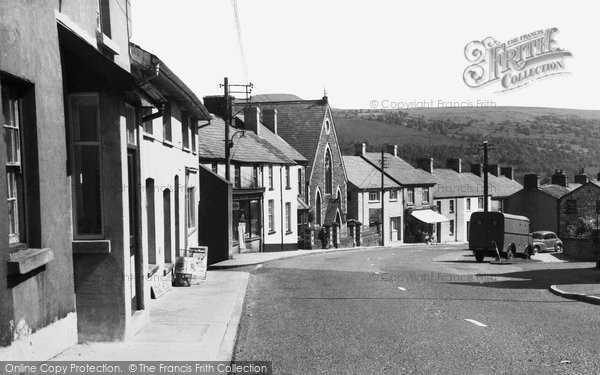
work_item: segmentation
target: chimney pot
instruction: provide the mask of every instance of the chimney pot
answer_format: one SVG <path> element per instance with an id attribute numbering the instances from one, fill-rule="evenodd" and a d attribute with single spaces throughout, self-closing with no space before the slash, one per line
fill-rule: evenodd
<path id="1" fill-rule="evenodd" d="M 398 146 L 396 145 L 388 145 L 387 148 L 389 153 L 396 157 L 398 156 Z"/>
<path id="2" fill-rule="evenodd" d="M 355 144 L 355 154 L 357 155 L 364 156 L 366 152 L 366 144 L 364 143 L 359 143 Z"/>
<path id="3" fill-rule="evenodd" d="M 253 132 L 257 135 L 260 136 L 259 126 L 260 122 L 260 112 L 261 114 L 260 108 L 253 106 L 244 108 L 244 121 L 245 129 Z"/>
<path id="4" fill-rule="evenodd" d="M 482 177 L 483 167 L 481 163 L 475 163 L 477 164 L 472 164 L 470 165 L 471 169 L 471 173 L 472 173 L 478 176 L 478 177 Z"/>
<path id="5" fill-rule="evenodd" d="M 263 109 L 262 114 L 262 116 L 263 124 L 270 130 L 275 134 L 277 134 L 278 128 L 278 113 L 277 109 Z"/>
<path id="6" fill-rule="evenodd" d="M 564 186 L 562 187 L 567 187 L 568 183 L 568 179 L 566 173 L 564 172 L 565 171 L 560 169 L 556 169 L 554 174 L 552 175 L 551 179 L 551 183 L 557 185 Z"/>
<path id="7" fill-rule="evenodd" d="M 462 173 L 462 160 L 459 158 L 448 158 L 446 161 L 446 168 L 451 169 L 459 173 Z"/>
<path id="8" fill-rule="evenodd" d="M 434 158 L 418 158 L 417 161 L 417 167 L 430 173 L 433 173 Z"/>
<path id="9" fill-rule="evenodd" d="M 501 167 L 500 172 L 501 175 L 504 176 L 509 179 L 513 180 L 514 178 L 514 168 L 509 166 L 505 167 Z"/>
<path id="10" fill-rule="evenodd" d="M 537 189 L 539 186 L 539 176 L 536 174 L 526 174 L 524 177 L 524 188 L 527 189 Z"/>

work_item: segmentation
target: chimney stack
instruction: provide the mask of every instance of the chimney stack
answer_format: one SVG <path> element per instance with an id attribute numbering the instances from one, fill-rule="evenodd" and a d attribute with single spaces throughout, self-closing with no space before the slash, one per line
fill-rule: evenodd
<path id="1" fill-rule="evenodd" d="M 493 175 L 497 177 L 500 176 L 500 166 L 497 164 L 488 164 L 488 172 Z"/>
<path id="2" fill-rule="evenodd" d="M 355 154 L 357 155 L 364 156 L 366 152 L 366 144 L 364 143 L 359 143 L 355 144 Z"/>
<path id="3" fill-rule="evenodd" d="M 568 181 L 566 173 L 562 170 L 557 169 L 554 173 L 551 178 L 551 183 L 557 185 L 564 186 L 562 187 L 567 187 L 568 183 Z"/>
<path id="4" fill-rule="evenodd" d="M 446 168 L 451 169 L 459 173 L 462 173 L 462 162 L 460 158 L 450 158 L 446 160 Z"/>
<path id="5" fill-rule="evenodd" d="M 539 186 L 539 176 L 536 174 L 526 174 L 524 177 L 524 188 L 527 189 L 537 189 Z"/>
<path id="6" fill-rule="evenodd" d="M 209 112 L 219 117 L 224 119 L 226 116 L 226 100 L 225 96 L 205 96 L 203 99 L 205 106 Z M 233 102 L 234 98 L 230 96 L 230 97 Z"/>
<path id="7" fill-rule="evenodd" d="M 514 168 L 509 166 L 505 167 L 501 167 L 500 172 L 501 175 L 504 176 L 509 179 L 514 180 Z"/>
<path id="8" fill-rule="evenodd" d="M 471 172 L 479 177 L 483 177 L 483 167 L 481 163 L 477 163 L 475 164 L 471 164 L 470 166 Z"/>
<path id="9" fill-rule="evenodd" d="M 387 145 L 387 151 L 395 157 L 399 156 L 398 155 L 398 146 L 396 145 Z"/>
<path id="10" fill-rule="evenodd" d="M 260 137 L 259 131 L 260 117 L 261 110 L 257 107 L 253 106 L 244 108 L 244 117 L 245 129 L 253 132 Z"/>
<path id="11" fill-rule="evenodd" d="M 262 114 L 262 116 L 263 124 L 270 130 L 275 134 L 277 134 L 278 122 L 277 113 L 278 113 L 277 109 L 263 109 Z"/>
<path id="12" fill-rule="evenodd" d="M 587 174 L 578 174 L 574 176 L 574 182 L 582 185 L 587 183 L 588 182 L 588 178 Z"/>
<path id="13" fill-rule="evenodd" d="M 418 158 L 417 161 L 417 168 L 424 170 L 430 173 L 434 172 L 433 171 L 434 159 L 432 158 Z"/>

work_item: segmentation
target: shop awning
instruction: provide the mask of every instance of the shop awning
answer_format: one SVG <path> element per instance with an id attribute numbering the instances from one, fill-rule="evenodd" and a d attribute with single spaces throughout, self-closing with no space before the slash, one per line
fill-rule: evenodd
<path id="1" fill-rule="evenodd" d="M 429 209 L 423 210 L 418 210 L 411 212 L 412 216 L 421 221 L 429 224 L 450 221 L 446 217 L 434 211 Z"/>

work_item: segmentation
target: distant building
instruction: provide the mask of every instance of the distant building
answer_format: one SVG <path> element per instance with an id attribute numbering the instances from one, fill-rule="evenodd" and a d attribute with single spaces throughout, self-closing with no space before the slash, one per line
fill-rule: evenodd
<path id="1" fill-rule="evenodd" d="M 402 188 L 400 192 L 403 205 L 402 217 L 396 220 L 402 223 L 404 242 L 421 242 L 425 236 L 431 236 L 435 234 L 436 224 L 448 220 L 434 211 L 433 196 L 433 188 L 439 181 L 429 171 L 433 166 L 426 171 L 419 168 L 415 168 L 397 155 L 397 146 L 390 146 L 384 157 L 385 175 Z M 376 168 L 381 168 L 381 152 L 367 152 L 365 143 L 356 145 L 356 154 Z"/>
<path id="2" fill-rule="evenodd" d="M 262 110 L 258 107 L 252 106 L 244 109 L 244 115 L 236 120 L 238 127 L 230 127 L 231 146 L 231 167 L 229 179 L 232 185 L 232 217 L 231 221 L 232 247 L 226 255 L 224 250 L 219 248 L 219 258 L 210 262 L 226 259 L 232 254 L 238 252 L 281 251 L 298 249 L 299 233 L 297 211 L 302 211 L 305 191 L 304 180 L 306 159 L 279 136 L 279 126 L 282 122 L 278 118 L 277 111 Z M 226 115 L 222 112 L 224 97 L 204 97 L 207 108 L 215 114 L 209 125 L 201 128 L 199 134 L 201 141 L 199 148 L 199 156 L 200 164 L 225 180 L 225 166 L 224 143 L 225 123 L 220 116 Z M 201 198 L 209 199 L 210 191 L 203 191 Z M 214 231 L 206 236 L 214 236 Z M 223 213 L 213 212 L 215 216 Z"/>
<path id="3" fill-rule="evenodd" d="M 527 174 L 524 178 L 524 187 L 520 190 L 505 199 L 505 212 L 513 214 L 525 216 L 529 218 L 532 231 L 539 231 L 544 230 L 556 232 L 558 234 L 560 232 L 559 221 L 559 207 L 562 198 L 572 191 L 581 186 L 581 184 L 569 184 L 566 174 L 561 170 L 556 170 L 552 177 L 552 184 L 539 185 L 539 176 L 535 174 Z"/>
<path id="4" fill-rule="evenodd" d="M 437 208 L 437 212 L 446 217 L 448 221 L 437 224 L 436 230 L 437 242 L 467 242 L 469 237 L 470 219 L 472 212 L 484 211 L 483 179 L 474 174 L 462 171 L 462 164 L 461 159 L 447 159 L 446 164 L 446 168 L 436 168 L 432 170 L 432 174 L 439 180 L 433 191 L 434 203 Z"/>
<path id="5" fill-rule="evenodd" d="M 600 216 L 600 180 L 590 180 L 586 174 L 582 171 L 574 178 L 575 184 L 580 185 L 563 196 L 559 203 L 559 226 L 557 235 L 567 237 L 571 235 L 575 235 L 578 233 L 573 233 L 580 224 L 578 220 L 582 219 L 590 223 L 595 223 L 598 225 L 597 221 Z"/>
<path id="6" fill-rule="evenodd" d="M 305 202 L 310 208 L 310 217 L 311 224 L 317 227 L 344 223 L 347 206 L 346 198 L 347 192 L 346 180 L 347 182 L 346 170 L 344 166 L 334 121 L 327 97 L 317 100 L 261 101 L 253 103 L 265 113 L 269 110 L 277 110 L 278 118 L 278 127 L 277 134 L 302 155 L 307 160 L 305 180 L 306 188 Z M 242 105 L 238 104 L 235 108 L 239 111 Z M 340 227 L 345 231 L 345 226 Z"/>
<path id="7" fill-rule="evenodd" d="M 344 156 L 344 163 L 347 169 L 348 179 L 348 192 L 347 201 L 348 212 L 347 217 L 361 223 L 365 227 L 376 227 L 383 219 L 384 227 L 384 245 L 403 241 L 403 216 L 404 206 L 402 186 L 388 177 L 384 176 L 383 195 L 382 197 L 381 169 L 376 167 L 360 156 Z M 384 215 L 382 219 L 382 203 L 383 201 Z"/>
<path id="8" fill-rule="evenodd" d="M 497 164 L 490 164 L 488 167 L 488 180 L 489 186 L 488 191 L 491 199 L 489 207 L 489 211 L 505 212 L 505 201 L 510 196 L 524 187 L 514 179 L 514 172 L 513 167 L 508 166 L 502 167 Z M 483 164 L 471 164 L 471 172 L 483 179 Z"/>

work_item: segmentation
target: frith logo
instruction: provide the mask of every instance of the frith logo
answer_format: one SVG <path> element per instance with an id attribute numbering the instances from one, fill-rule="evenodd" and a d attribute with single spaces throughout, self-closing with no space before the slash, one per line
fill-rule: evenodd
<path id="1" fill-rule="evenodd" d="M 464 52 L 466 59 L 473 64 L 466 68 L 463 74 L 464 81 L 469 87 L 478 88 L 498 81 L 502 87 L 501 91 L 512 90 L 526 85 L 538 79 L 566 73 L 564 59 L 573 55 L 569 51 L 559 48 L 554 38 L 558 31 L 557 27 L 544 30 L 539 30 L 521 36 L 502 43 L 491 37 L 486 38 L 481 41 L 473 41 L 466 46 Z"/>

